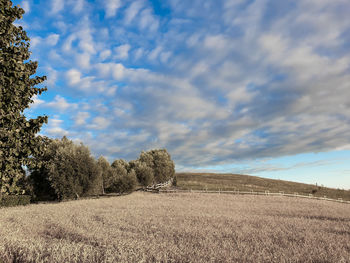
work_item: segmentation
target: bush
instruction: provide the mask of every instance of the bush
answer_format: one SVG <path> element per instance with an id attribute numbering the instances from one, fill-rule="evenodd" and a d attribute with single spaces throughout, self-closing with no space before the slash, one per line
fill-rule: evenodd
<path id="1" fill-rule="evenodd" d="M 30 179 L 33 184 L 33 191 L 38 201 L 39 200 L 61 200 L 74 198 L 78 198 L 81 196 L 96 195 L 102 193 L 100 173 L 97 165 L 88 148 L 82 144 L 78 145 L 64 137 L 60 140 L 53 140 L 49 141 L 45 151 L 38 156 L 34 156 L 37 160 L 38 165 L 29 168 L 31 172 Z"/>
<path id="2" fill-rule="evenodd" d="M 1 200 L 0 201 L 0 207 L 6 207 L 13 206 L 26 205 L 30 204 L 31 198 L 31 196 L 27 195 L 3 195 Z"/>

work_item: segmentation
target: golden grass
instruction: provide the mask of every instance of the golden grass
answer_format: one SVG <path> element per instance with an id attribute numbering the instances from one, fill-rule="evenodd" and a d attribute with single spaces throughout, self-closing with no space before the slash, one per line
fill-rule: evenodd
<path id="1" fill-rule="evenodd" d="M 202 189 L 215 190 L 227 190 L 254 191 L 263 192 L 267 190 L 271 192 L 278 192 L 282 191 L 286 193 L 292 193 L 297 192 L 302 195 L 314 194 L 314 196 L 321 197 L 327 196 L 329 198 L 336 199 L 341 198 L 350 201 L 350 190 L 335 189 L 312 185 L 294 182 L 264 178 L 254 176 L 235 174 L 224 174 L 202 173 L 177 173 L 177 182 L 178 188 L 183 189 L 204 190 Z"/>
<path id="2" fill-rule="evenodd" d="M 244 196 L 216 194 L 156 194 L 136 192 L 128 196 L 66 202 L 53 204 L 42 204 L 0 209 L 0 261 L 9 262 L 350 262 L 350 206 L 346 204 L 286 197 Z"/>

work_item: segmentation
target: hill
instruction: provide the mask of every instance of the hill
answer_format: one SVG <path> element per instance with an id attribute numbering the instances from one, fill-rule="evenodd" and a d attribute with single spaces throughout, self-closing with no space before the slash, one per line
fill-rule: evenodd
<path id="1" fill-rule="evenodd" d="M 313 185 L 281 180 L 270 179 L 254 176 L 235 174 L 197 173 L 176 173 L 178 188 L 183 189 L 201 190 L 205 189 L 210 190 L 224 190 L 255 191 L 262 192 L 266 191 L 275 192 L 293 193 L 297 192 L 299 194 L 306 195 L 311 194 L 318 197 L 322 197 L 326 196 L 329 198 L 336 199 L 341 198 L 344 200 L 350 201 L 350 191 L 348 190 L 336 189 Z"/>

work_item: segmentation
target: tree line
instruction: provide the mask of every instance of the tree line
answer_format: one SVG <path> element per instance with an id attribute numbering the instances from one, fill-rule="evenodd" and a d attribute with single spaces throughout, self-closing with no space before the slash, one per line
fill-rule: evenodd
<path id="1" fill-rule="evenodd" d="M 33 97 L 42 94 L 47 88 L 37 86 L 46 80 L 46 76 L 39 76 L 35 75 L 39 63 L 30 60 L 30 40 L 26 33 L 21 26 L 15 25 L 15 21 L 22 18 L 24 10 L 18 6 L 14 6 L 10 0 L 0 0 L 0 7 L 0 203 L 7 196 L 30 194 L 34 200 L 61 200 L 115 192 L 120 193 L 130 192 L 135 189 L 136 185 L 146 186 L 167 181 L 175 175 L 174 164 L 166 149 L 158 149 L 140 153 L 139 159 L 128 162 L 124 160 L 115 160 L 111 165 L 102 155 L 97 161 L 93 158 L 88 147 L 82 144 L 77 144 L 65 137 L 61 139 L 54 139 L 37 135 L 43 124 L 47 122 L 47 116 L 39 116 L 34 119 L 27 119 L 24 112 L 33 102 Z"/>
<path id="2" fill-rule="evenodd" d="M 35 200 L 62 200 L 82 197 L 83 196 L 102 195 L 106 193 L 123 193 L 133 191 L 137 185 L 142 186 L 148 186 L 153 184 L 167 181 L 173 178 L 175 172 L 174 168 L 174 164 L 169 154 L 166 149 L 158 149 L 140 153 L 139 159 L 128 162 L 122 159 L 117 159 L 111 165 L 102 155 L 96 160 L 91 155 L 88 147 L 82 144 L 75 144 L 65 136 L 61 139 L 51 139 L 46 137 L 42 137 L 41 144 L 42 151 L 32 156 L 33 160 L 28 167 L 30 175 L 27 178 L 27 192 L 31 194 Z"/>

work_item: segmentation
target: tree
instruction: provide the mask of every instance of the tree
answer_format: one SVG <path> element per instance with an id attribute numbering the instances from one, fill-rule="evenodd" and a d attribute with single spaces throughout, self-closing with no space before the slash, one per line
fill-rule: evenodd
<path id="1" fill-rule="evenodd" d="M 112 167 L 118 170 L 120 170 L 120 173 L 123 173 L 122 169 L 123 170 L 128 171 L 129 169 L 129 163 L 126 161 L 122 159 L 118 159 L 114 161 L 111 166 Z"/>
<path id="2" fill-rule="evenodd" d="M 151 150 L 150 152 L 153 157 L 154 170 L 155 178 L 156 182 L 160 183 L 165 182 L 173 178 L 175 174 L 175 167 L 174 163 L 171 159 L 170 155 L 167 151 L 166 149 L 157 149 L 155 150 Z"/>
<path id="3" fill-rule="evenodd" d="M 134 169 L 139 183 L 143 186 L 148 186 L 154 183 L 154 173 L 153 168 L 147 165 L 147 163 L 137 160 L 131 162 Z"/>
<path id="4" fill-rule="evenodd" d="M 134 162 L 136 174 L 139 181 L 142 185 L 146 186 L 152 183 L 162 183 L 167 181 L 174 177 L 175 173 L 175 165 L 166 149 L 155 149 L 146 152 L 142 151 L 138 160 Z"/>
<path id="5" fill-rule="evenodd" d="M 100 156 L 97 162 L 97 166 L 99 167 L 102 178 L 102 186 L 103 195 L 105 190 L 111 186 L 113 178 L 113 171 L 111 166 L 107 160 L 102 156 Z"/>
<path id="6" fill-rule="evenodd" d="M 36 158 L 40 164 L 29 168 L 31 168 L 31 174 L 30 176 L 34 183 L 45 188 L 40 188 L 39 190 L 44 192 L 44 196 L 51 196 L 54 191 L 54 199 L 62 200 L 66 199 L 77 198 L 81 196 L 97 195 L 101 193 L 101 189 L 100 172 L 94 158 L 92 157 L 88 148 L 82 144 L 78 145 L 69 140 L 65 136 L 60 140 L 53 140 L 49 145 L 46 151 L 39 154 Z M 34 186 L 34 191 L 36 195 L 42 194 Z"/>
<path id="7" fill-rule="evenodd" d="M 133 191 L 136 186 L 137 180 L 135 170 L 130 168 L 129 163 L 122 159 L 118 159 L 113 162 L 111 166 L 113 171 L 113 177 L 111 185 L 107 190 L 110 192 L 115 192 L 120 193 L 129 192 Z"/>
<path id="8" fill-rule="evenodd" d="M 35 136 L 39 131 L 42 125 L 47 122 L 47 116 L 40 116 L 35 119 L 27 119 L 23 112 L 33 101 L 33 96 L 41 94 L 46 88 L 38 88 L 37 85 L 43 82 L 46 78 L 45 76 L 39 77 L 40 76 L 31 77 L 36 71 L 38 64 L 29 60 L 30 56 L 29 47 L 30 47 L 29 38 L 21 26 L 14 26 L 15 19 L 21 19 L 25 11 L 17 6 L 13 7 L 11 0 L 1 0 L 0 3 L 0 199 L 3 194 L 17 194 L 22 192 L 19 182 L 25 177 L 23 166 L 28 164 L 31 160 L 29 157 L 40 150 L 38 146 L 38 142 L 39 138 Z"/>

